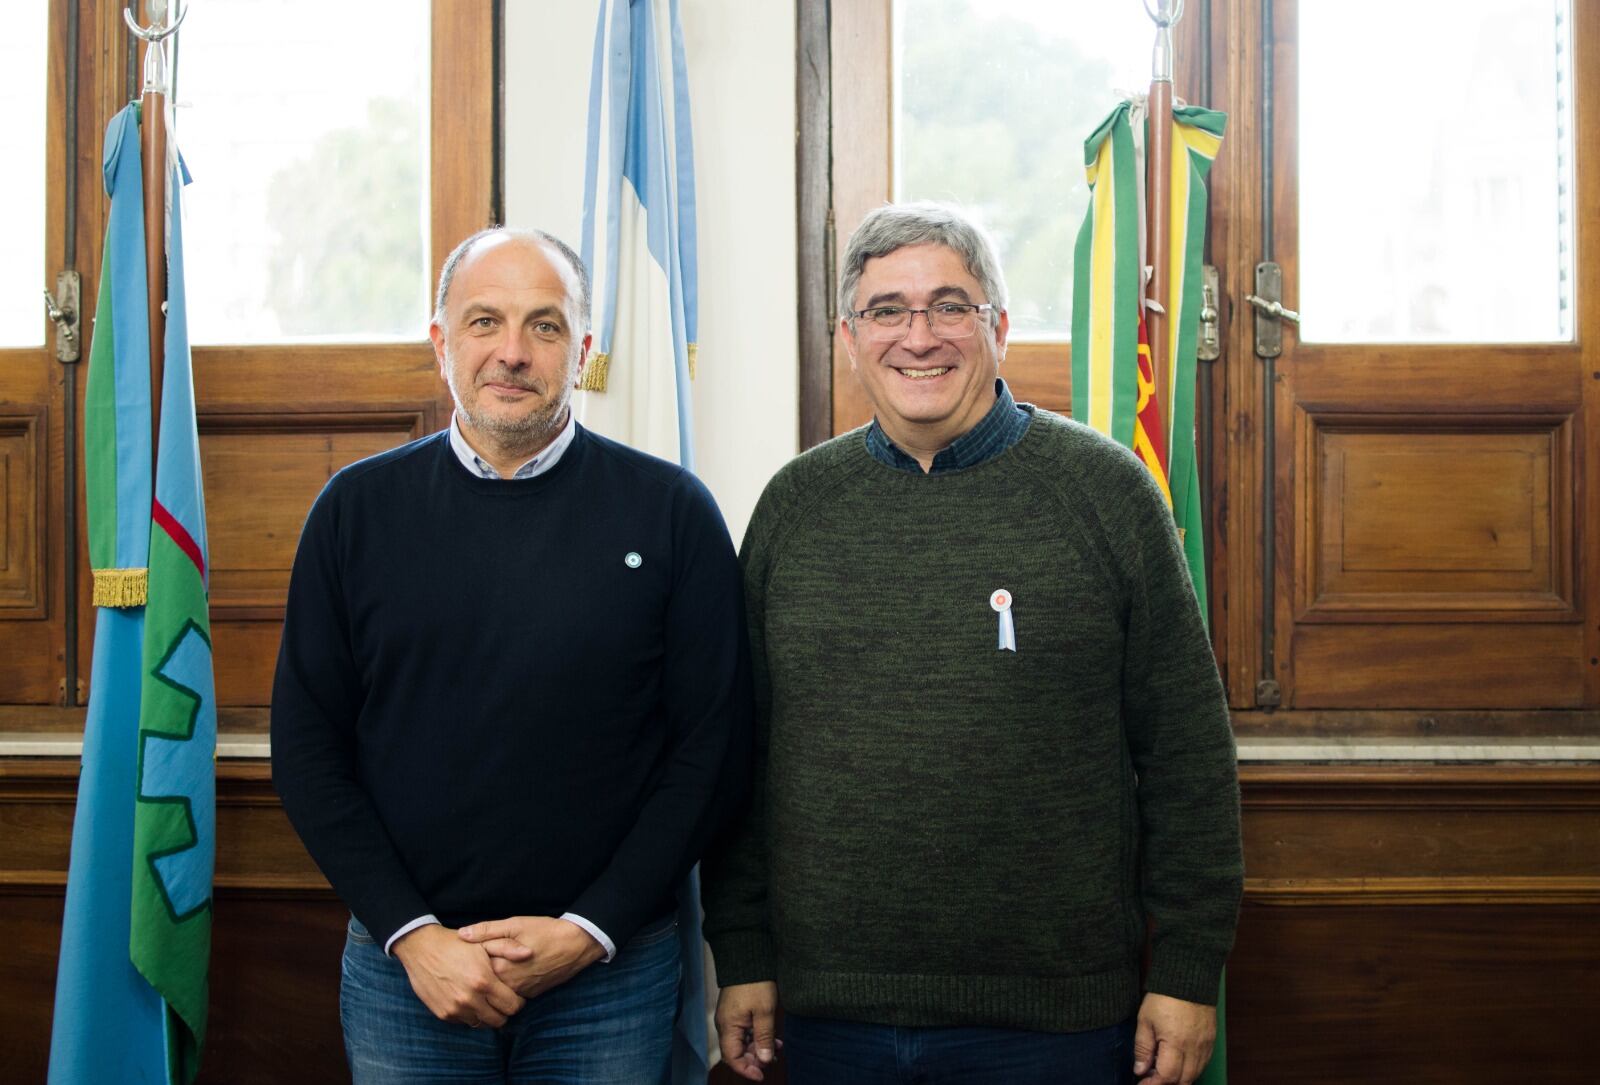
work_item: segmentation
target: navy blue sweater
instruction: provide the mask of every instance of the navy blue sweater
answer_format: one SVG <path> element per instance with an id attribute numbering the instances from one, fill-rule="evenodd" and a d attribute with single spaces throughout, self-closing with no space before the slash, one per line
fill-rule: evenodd
<path id="1" fill-rule="evenodd" d="M 309 514 L 295 559 L 272 705 L 273 778 L 292 823 L 335 890 L 382 945 L 404 923 L 431 911 L 449 926 L 513 915 L 582 914 L 620 945 L 645 922 L 672 909 L 674 886 L 742 800 L 748 776 L 751 697 L 741 575 L 724 523 L 703 484 L 682 469 L 581 429 L 553 470 L 527 480 L 485 480 L 465 470 L 442 432 L 350 466 L 331 479 Z"/>

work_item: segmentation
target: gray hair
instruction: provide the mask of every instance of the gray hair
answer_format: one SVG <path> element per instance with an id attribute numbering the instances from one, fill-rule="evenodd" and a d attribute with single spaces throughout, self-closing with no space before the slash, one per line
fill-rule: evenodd
<path id="1" fill-rule="evenodd" d="M 444 263 L 437 288 L 433 321 L 444 327 L 449 291 L 459 264 L 478 242 L 493 237 L 503 237 L 548 246 L 564 259 L 574 271 L 578 282 L 577 303 L 577 332 L 580 339 L 591 330 L 591 282 L 589 274 L 580 256 L 567 244 L 552 234 L 538 229 L 492 226 L 478 231 L 461 242 L 452 250 Z"/>
<path id="2" fill-rule="evenodd" d="M 991 326 L 998 326 L 1000 313 L 1007 308 L 1007 290 L 992 238 L 982 227 L 953 205 L 923 201 L 879 206 L 868 213 L 848 241 L 840 271 L 837 310 L 848 318 L 855 308 L 855 296 L 866 262 L 912 245 L 931 243 L 945 246 L 957 254 L 994 307 L 990 315 Z"/>

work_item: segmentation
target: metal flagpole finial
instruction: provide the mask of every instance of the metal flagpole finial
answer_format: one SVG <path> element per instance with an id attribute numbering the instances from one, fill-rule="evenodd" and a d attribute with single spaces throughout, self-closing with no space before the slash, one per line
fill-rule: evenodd
<path id="1" fill-rule="evenodd" d="M 131 8 L 124 7 L 124 19 L 131 33 L 148 44 L 145 59 L 143 93 L 166 93 L 165 40 L 175 33 L 188 14 L 188 6 L 184 5 L 170 25 L 165 25 L 170 14 L 166 0 L 152 0 L 151 11 L 156 21 L 154 26 L 146 28 L 139 25 Z"/>
<path id="2" fill-rule="evenodd" d="M 1156 25 L 1157 31 L 1152 60 L 1152 82 L 1172 82 L 1174 66 L 1171 30 L 1182 18 L 1185 0 L 1143 0 L 1146 12 Z"/>

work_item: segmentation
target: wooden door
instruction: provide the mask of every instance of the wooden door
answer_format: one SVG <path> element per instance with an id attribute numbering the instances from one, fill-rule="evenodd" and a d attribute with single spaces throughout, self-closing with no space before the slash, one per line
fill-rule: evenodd
<path id="1" fill-rule="evenodd" d="M 1017 398 L 1064 414 L 1071 411 L 1071 356 L 1068 334 L 1072 247 L 1087 199 L 1081 141 L 1118 101 L 1114 87 L 1148 81 L 1150 23 L 1137 4 L 1089 23 L 1046 5 L 998 5 L 981 15 L 982 5 L 936 0 L 862 0 L 831 4 L 831 211 L 830 230 L 838 253 L 868 211 L 890 200 L 941 199 L 964 204 L 995 233 L 1011 294 L 1011 333 L 1001 371 Z M 870 420 L 870 405 L 853 374 L 834 319 L 830 324 L 832 433 L 843 432 Z M 1179 94 L 1195 100 L 1201 77 L 1198 19 L 1180 25 Z"/>
<path id="2" fill-rule="evenodd" d="M 337 962 L 345 912 L 305 853 L 278 805 L 263 752 L 270 689 L 289 568 L 307 509 L 329 476 L 345 464 L 442 427 L 450 408 L 426 335 L 432 283 L 449 248 L 494 217 L 494 6 L 407 0 L 384 6 L 380 27 L 371 4 L 330 3 L 291 21 L 269 0 L 195 8 L 178 37 L 178 141 L 194 179 L 186 191 L 186 259 L 197 418 L 207 509 L 213 642 L 221 727 L 210 1027 L 202 1081 L 347 1080 L 337 1033 Z M 0 302 L 0 828 L 0 929 L 19 950 L 0 964 L 0 1050 L 7 1080 L 45 1080 L 57 959 L 93 639 L 81 456 L 84 377 L 107 209 L 100 168 L 105 125 L 138 90 L 140 69 L 117 2 L 50 0 L 34 34 L 26 9 L 5 44 L 28 33 L 20 60 L 3 51 L 9 83 L 0 104 L 12 106 L 15 86 L 36 88 L 6 115 L 29 137 L 11 146 L 7 172 L 41 176 L 43 211 L 12 198 L 0 202 L 0 285 L 12 287 L 14 239 L 25 238 L 27 320 L 11 320 Z M 406 265 L 415 287 L 400 329 L 379 337 L 358 321 L 362 293 L 402 262 L 355 227 L 364 194 L 347 183 L 393 169 L 388 153 L 410 153 L 419 193 L 408 214 L 416 243 Z M 283 311 L 324 306 L 334 325 L 242 335 L 249 313 L 230 309 L 218 328 L 216 287 L 255 278 L 274 259 L 270 248 L 217 262 L 211 240 L 266 235 L 263 217 L 274 197 L 311 211 L 277 249 L 300 262 L 279 268 L 288 285 L 325 284 L 277 302 Z M 221 89 L 285 111 L 296 105 L 331 115 L 327 138 L 264 166 L 240 140 L 206 127 Z M 401 126 L 390 113 L 358 114 L 320 83 L 329 50 L 347 67 L 375 63 L 418 73 L 413 115 Z M 41 293 L 64 269 L 81 273 L 82 360 L 58 363 Z M 411 31 L 411 61 L 373 48 L 402 22 Z M 237 200 L 251 170 L 279 190 L 252 207 Z M 269 144 L 280 137 L 264 107 L 244 135 Z M 220 72 L 211 48 L 231 50 Z"/>
<path id="3" fill-rule="evenodd" d="M 290 563 L 304 515 L 326 479 L 344 464 L 438 429 L 449 419 L 449 401 L 426 338 L 433 280 L 451 246 L 493 218 L 493 15 L 438 0 L 412 0 L 391 13 L 411 22 L 416 64 L 413 171 L 420 170 L 412 309 L 399 330 L 364 335 L 364 324 L 339 325 L 338 303 L 355 311 L 369 281 L 395 273 L 393 253 L 365 251 L 366 238 L 352 225 L 365 195 L 341 179 L 387 169 L 397 124 L 392 116 L 355 116 L 302 154 L 304 169 L 255 157 L 275 140 L 268 109 L 254 116 L 256 146 L 227 135 L 212 99 L 219 86 L 248 99 L 320 110 L 319 94 L 339 106 L 313 74 L 294 73 L 295 55 L 361 38 L 357 33 L 311 34 L 283 23 L 270 4 L 248 4 L 180 31 L 178 140 L 195 180 L 188 188 L 188 272 L 197 412 L 207 500 L 216 678 L 224 730 L 263 730 Z M 41 137 L 17 149 L 22 169 L 43 175 L 44 210 L 8 205 L 6 236 L 28 238 L 30 326 L 0 333 L 0 698 L 0 730 L 71 732 L 82 727 L 93 637 L 82 488 L 82 399 L 107 207 L 100 167 L 104 126 L 139 87 L 139 68 L 117 5 L 53 0 L 38 30 L 39 92 L 23 99 Z M 262 280 L 258 299 L 241 293 L 228 304 L 247 308 L 286 281 L 319 281 L 336 310 L 321 326 L 230 338 L 237 313 L 205 326 L 207 294 L 219 280 Z M 41 292 L 63 270 L 81 274 L 80 361 L 58 362 Z M 205 262 L 201 251 L 212 236 L 242 234 L 271 238 L 281 224 L 264 222 L 270 200 L 314 206 L 275 251 L 241 249 L 235 263 Z M 272 170 L 259 203 L 244 204 L 232 193 L 241 176 Z M 206 50 L 231 48 L 254 65 L 220 70 Z M 335 5 L 318 20 L 361 19 L 359 5 Z M 298 259 L 269 278 L 256 268 Z"/>
<path id="4" fill-rule="evenodd" d="M 82 384 L 80 373 L 87 356 L 85 319 L 79 321 L 77 358 L 57 360 L 56 338 L 43 304 L 43 290 L 54 292 L 59 272 L 83 270 L 81 297 L 93 300 L 100 240 L 69 229 L 70 220 L 97 207 L 98 165 L 74 156 L 67 74 L 76 70 L 78 57 L 69 55 L 70 28 L 78 16 L 73 0 L 57 0 L 47 5 L 29 5 L 4 45 L 12 78 L 4 97 L 18 137 L 12 148 L 5 190 L 3 273 L 7 296 L 0 306 L 0 660 L 0 731 L 43 707 L 72 703 L 68 680 L 69 649 L 66 592 L 77 586 L 69 548 L 73 485 L 66 477 L 66 449 L 73 436 L 65 408 Z M 77 38 L 87 52 L 93 34 Z"/>
<path id="5" fill-rule="evenodd" d="M 264 725 L 290 568 L 306 510 L 332 473 L 354 461 L 440 429 L 450 418 L 450 402 L 427 338 L 432 285 L 450 248 L 492 219 L 492 60 L 490 16 L 443 0 L 412 0 L 391 12 L 412 25 L 393 47 L 417 52 L 414 64 L 397 56 L 387 67 L 414 70 L 390 99 L 374 97 L 365 109 L 322 137 L 296 161 L 272 162 L 278 172 L 267 201 L 327 202 L 295 225 L 296 235 L 267 258 L 273 265 L 296 264 L 268 290 L 295 290 L 292 306 L 279 305 L 279 334 L 254 334 L 252 343 L 229 342 L 230 328 L 194 335 L 195 385 L 212 561 L 210 596 L 218 699 L 227 728 L 256 731 Z M 255 72 L 199 69 L 201 50 L 231 48 L 247 23 L 227 35 L 190 39 L 187 95 L 271 79 L 272 63 Z M 358 230 L 350 222 L 370 198 L 417 199 L 411 236 L 403 245 L 383 229 Z M 358 36 L 370 17 L 352 5 L 337 5 L 319 14 L 318 49 Z M 372 313 L 393 303 L 368 293 L 368 282 L 400 273 L 404 261 L 411 297 L 401 313 Z M 311 81 L 298 90 L 309 112 L 340 109 L 342 91 Z M 401 169 L 418 173 L 419 190 L 384 193 L 382 179 Z M 261 146 L 218 139 L 212 154 L 259 155 Z M 270 50 L 250 42 L 245 58 L 296 49 L 292 36 Z M 231 162 L 218 187 L 242 186 L 245 173 Z M 203 179 L 200 147 L 190 147 L 191 168 Z M 189 124 L 194 141 L 212 135 L 197 119 Z M 324 268 L 314 289 L 293 281 Z M 244 229 L 223 219 L 215 207 L 213 225 Z M 304 311 L 304 324 L 290 323 L 294 310 Z M 265 302 L 243 294 L 241 305 Z M 200 306 L 191 287 L 191 314 Z M 369 37 L 386 29 L 368 24 Z"/>
<path id="6" fill-rule="evenodd" d="M 1594 379 L 1600 308 L 1584 289 L 1600 266 L 1600 245 L 1575 211 L 1600 196 L 1600 141 L 1574 119 L 1600 105 L 1600 69 L 1592 52 L 1600 6 L 1580 0 L 1568 18 L 1559 5 L 1481 5 L 1449 14 L 1339 11 L 1297 0 L 1273 0 L 1269 12 L 1252 3 L 1225 4 L 1217 20 L 1245 49 L 1216 50 L 1231 133 L 1215 199 L 1225 294 L 1232 303 L 1227 414 L 1218 420 L 1231 451 L 1227 477 L 1228 682 L 1235 706 L 1317 710 L 1501 710 L 1572 710 L 1596 705 L 1597 597 L 1581 560 L 1593 535 Z M 1283 303 L 1303 320 L 1258 320 L 1244 296 L 1259 292 L 1256 266 L 1266 261 L 1281 267 Z M 1457 62 L 1437 69 L 1413 50 L 1418 32 Z M 1282 334 L 1281 357 L 1260 346 L 1256 324 Z M 1409 70 L 1450 85 L 1433 98 L 1401 88 L 1426 85 Z"/>

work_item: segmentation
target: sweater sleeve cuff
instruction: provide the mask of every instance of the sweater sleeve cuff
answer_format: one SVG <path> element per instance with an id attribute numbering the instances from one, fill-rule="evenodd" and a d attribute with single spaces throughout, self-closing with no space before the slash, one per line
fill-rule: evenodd
<path id="1" fill-rule="evenodd" d="M 725 933 L 708 938 L 712 950 L 718 987 L 726 987 L 748 983 L 774 981 L 776 977 L 773 950 L 770 937 L 766 931 L 738 931 Z"/>
<path id="2" fill-rule="evenodd" d="M 1149 992 L 1200 1004 L 1213 1006 L 1217 1004 L 1225 959 L 1213 953 L 1186 947 L 1164 946 L 1155 948 L 1146 985 Z"/>

